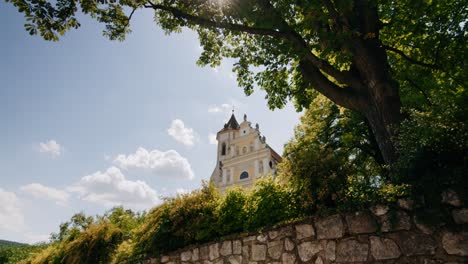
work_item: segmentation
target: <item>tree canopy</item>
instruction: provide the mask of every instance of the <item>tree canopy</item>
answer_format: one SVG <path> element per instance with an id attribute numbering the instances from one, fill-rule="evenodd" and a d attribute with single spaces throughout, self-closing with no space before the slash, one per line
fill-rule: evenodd
<path id="1" fill-rule="evenodd" d="M 79 11 L 89 15 L 105 25 L 104 35 L 113 40 L 123 40 L 130 31 L 131 18 L 141 9 L 153 10 L 156 23 L 168 33 L 180 32 L 182 27 L 187 27 L 197 32 L 203 49 L 197 64 L 215 66 L 220 64 L 223 58 L 232 58 L 236 61 L 233 68 L 237 75 L 237 81 L 247 94 L 251 94 L 256 85 L 265 90 L 269 107 L 281 109 L 289 99 L 293 101 L 298 109 L 307 108 L 319 92 L 338 105 L 361 113 L 368 122 L 385 163 L 393 164 L 397 157 L 395 138 L 400 124 L 403 119 L 402 106 L 418 107 L 430 103 L 428 94 L 435 91 L 447 94 L 459 93 L 466 85 L 466 24 L 468 11 L 465 1 L 459 0 L 418 1 L 332 0 L 307 1 L 301 0 L 140 0 L 5 0 L 14 4 L 26 17 L 25 29 L 31 34 L 38 34 L 47 40 L 56 40 L 68 30 L 80 26 L 76 16 Z"/>

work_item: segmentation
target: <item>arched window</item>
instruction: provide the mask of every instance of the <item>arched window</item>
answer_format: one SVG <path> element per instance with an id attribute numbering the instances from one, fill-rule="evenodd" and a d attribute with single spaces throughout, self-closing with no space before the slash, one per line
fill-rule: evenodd
<path id="1" fill-rule="evenodd" d="M 242 149 L 242 153 L 245 154 L 247 153 L 247 148 L 245 145 Z"/>
<path id="2" fill-rule="evenodd" d="M 273 162 L 271 160 L 269 163 L 269 166 L 272 170 L 273 166 Z"/>
<path id="3" fill-rule="evenodd" d="M 221 155 L 226 155 L 226 144 L 224 143 L 222 143 L 222 146 Z"/>
<path id="4" fill-rule="evenodd" d="M 240 174 L 240 179 L 242 180 L 243 179 L 247 179 L 249 176 L 248 172 L 245 171 Z"/>

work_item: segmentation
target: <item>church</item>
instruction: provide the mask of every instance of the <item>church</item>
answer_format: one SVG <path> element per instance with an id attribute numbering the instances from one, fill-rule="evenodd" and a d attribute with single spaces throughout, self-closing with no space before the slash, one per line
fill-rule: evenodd
<path id="1" fill-rule="evenodd" d="M 229 120 L 217 134 L 216 138 L 218 142 L 217 153 L 217 164 L 211 176 L 211 180 L 221 193 L 225 193 L 226 189 L 233 186 L 239 186 L 244 188 L 248 188 L 253 186 L 257 180 L 270 174 L 275 176 L 277 172 L 277 164 L 283 159 L 266 142 L 266 138 L 260 134 L 258 123 L 253 128 L 248 120 L 246 115 L 244 115 L 243 122 L 239 124 L 233 112 Z"/>

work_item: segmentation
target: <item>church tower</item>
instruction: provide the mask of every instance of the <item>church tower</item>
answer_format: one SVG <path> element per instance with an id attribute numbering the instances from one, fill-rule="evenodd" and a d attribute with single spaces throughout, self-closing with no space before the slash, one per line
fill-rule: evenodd
<path id="1" fill-rule="evenodd" d="M 277 164 L 281 161 L 281 156 L 276 153 L 266 142 L 265 136 L 261 136 L 258 123 L 253 129 L 245 114 L 242 123 L 238 124 L 233 112 L 230 119 L 218 133 L 216 138 L 218 142 L 217 155 L 217 164 L 211 176 L 211 180 L 218 189 L 223 193 L 231 186 L 240 186 L 246 188 L 252 187 L 257 180 L 269 174 L 276 175 Z"/>

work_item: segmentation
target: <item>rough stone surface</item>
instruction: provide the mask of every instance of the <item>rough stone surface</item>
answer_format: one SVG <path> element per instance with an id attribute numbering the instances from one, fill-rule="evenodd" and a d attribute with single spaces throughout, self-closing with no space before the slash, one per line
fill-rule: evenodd
<path id="1" fill-rule="evenodd" d="M 262 242 L 262 243 L 267 241 L 268 237 L 268 236 L 264 234 L 261 234 L 257 236 L 257 240 L 260 242 Z"/>
<path id="2" fill-rule="evenodd" d="M 401 230 L 410 230 L 411 226 L 411 223 L 410 218 L 407 213 L 406 213 L 402 211 L 398 211 L 394 212 L 391 212 L 384 215 L 380 217 L 381 225 L 381 231 L 383 232 L 387 232 Z"/>
<path id="3" fill-rule="evenodd" d="M 317 257 L 316 262 L 315 260 L 315 264 L 323 264 L 323 259 L 322 261 L 321 257 Z"/>
<path id="4" fill-rule="evenodd" d="M 296 234 L 296 238 L 299 239 L 309 238 L 315 235 L 314 230 L 311 224 L 300 224 L 302 225 L 297 225 L 295 226 Z"/>
<path id="5" fill-rule="evenodd" d="M 395 233 L 391 234 L 391 238 L 399 245 L 401 250 L 403 254 L 407 256 L 424 255 L 433 255 L 437 246 L 437 243 L 431 236 L 417 232 L 413 232 L 405 232 Z"/>
<path id="6" fill-rule="evenodd" d="M 249 246 L 243 246 L 242 249 L 242 254 L 243 258 L 248 259 L 250 258 Z"/>
<path id="7" fill-rule="evenodd" d="M 279 233 L 279 231 L 273 230 L 274 231 L 269 231 L 268 234 L 270 239 L 274 239 L 278 237 Z"/>
<path id="8" fill-rule="evenodd" d="M 208 260 L 209 258 L 209 246 L 203 246 L 201 247 L 200 248 L 200 259 L 203 260 Z"/>
<path id="9" fill-rule="evenodd" d="M 296 256 L 293 254 L 287 253 L 283 253 L 282 256 L 282 263 L 285 264 L 294 264 L 296 259 Z"/>
<path id="10" fill-rule="evenodd" d="M 443 203 L 451 205 L 456 207 L 460 207 L 462 204 L 460 199 L 458 195 L 455 191 L 451 189 L 447 189 L 441 194 Z"/>
<path id="11" fill-rule="evenodd" d="M 433 234 L 434 232 L 433 228 L 430 227 L 419 220 L 417 216 L 414 216 L 413 219 L 413 221 L 417 229 L 418 229 L 423 233 L 429 235 Z"/>
<path id="12" fill-rule="evenodd" d="M 356 212 L 358 213 L 350 214 L 346 215 L 346 221 L 348 225 L 348 229 L 351 234 L 355 234 L 372 233 L 376 231 L 378 227 L 377 226 L 376 222 L 373 217 L 369 214 L 365 212 Z"/>
<path id="13" fill-rule="evenodd" d="M 304 262 L 309 261 L 313 257 L 319 252 L 322 250 L 323 250 L 323 248 L 321 244 L 317 242 L 304 242 L 298 245 L 298 252 L 300 259 Z"/>
<path id="14" fill-rule="evenodd" d="M 326 245 L 325 256 L 327 260 L 334 261 L 336 258 L 336 242 L 334 241 L 328 241 Z"/>
<path id="15" fill-rule="evenodd" d="M 368 256 L 368 251 L 369 247 L 368 244 L 358 242 L 357 240 L 352 239 L 339 242 L 336 249 L 336 260 L 339 262 L 362 262 L 367 260 Z"/>
<path id="16" fill-rule="evenodd" d="M 236 256 L 230 256 L 228 259 L 228 263 L 231 264 L 241 264 L 242 262 L 242 256 L 238 255 Z"/>
<path id="17" fill-rule="evenodd" d="M 268 251 L 268 256 L 273 259 L 279 259 L 281 256 L 283 250 L 283 246 L 284 244 L 282 240 L 276 240 L 267 243 Z"/>
<path id="18" fill-rule="evenodd" d="M 317 234 L 317 238 L 320 239 L 328 239 L 341 238 L 344 234 L 344 229 L 342 221 L 340 216 L 338 215 L 334 215 L 326 218 L 317 220 L 315 223 Z"/>
<path id="19" fill-rule="evenodd" d="M 192 261 L 198 261 L 199 259 L 199 250 L 200 249 L 196 248 L 192 250 Z"/>
<path id="20" fill-rule="evenodd" d="M 252 246 L 252 255 L 251 259 L 255 261 L 259 261 L 267 259 L 266 258 L 267 249 L 266 245 L 263 245 L 255 244 L 253 245 Z"/>
<path id="21" fill-rule="evenodd" d="M 342 214 L 323 218 L 315 218 L 312 223 L 307 219 L 265 231 L 241 235 L 228 239 L 200 245 L 192 245 L 157 258 L 151 258 L 139 263 L 184 264 L 295 264 L 303 263 L 314 264 L 374 263 L 383 264 L 417 264 L 468 263 L 468 234 L 466 230 L 467 224 L 463 222 L 437 225 L 429 228 L 420 223 L 411 210 L 390 211 L 380 216 L 369 213 Z M 451 205 L 444 205 L 447 210 L 458 212 L 462 212 L 462 207 L 455 208 Z M 376 230 L 388 230 L 382 233 Z M 389 223 L 395 223 L 394 227 Z"/>
<path id="22" fill-rule="evenodd" d="M 242 242 L 239 240 L 234 240 L 233 243 L 233 254 L 242 254 Z"/>
<path id="23" fill-rule="evenodd" d="M 452 215 L 455 222 L 455 223 L 459 224 L 463 224 L 468 223 L 468 208 L 465 208 L 461 209 L 455 209 L 452 211 Z"/>
<path id="24" fill-rule="evenodd" d="M 162 256 L 161 259 L 161 263 L 165 263 L 169 261 L 170 260 L 169 256 Z"/>
<path id="25" fill-rule="evenodd" d="M 373 257 L 377 260 L 381 260 L 392 259 L 398 258 L 401 254 L 397 244 L 392 240 L 390 239 L 377 237 L 375 236 L 371 236 L 370 239 L 371 253 Z"/>
<path id="26" fill-rule="evenodd" d="M 232 242 L 230 241 L 224 241 L 221 245 L 221 250 L 220 248 L 219 253 L 223 256 L 227 256 L 232 254 Z"/>
<path id="27" fill-rule="evenodd" d="M 209 246 L 209 260 L 213 260 L 218 258 L 219 256 L 219 244 L 217 243 L 215 243 Z"/>
<path id="28" fill-rule="evenodd" d="M 397 203 L 400 208 L 407 210 L 412 210 L 414 207 L 414 201 L 412 199 L 406 198 L 401 198 L 397 200 Z"/>
<path id="29" fill-rule="evenodd" d="M 464 256 L 468 256 L 468 232 L 464 232 L 459 234 L 455 234 L 450 232 L 445 232 L 442 236 L 442 245 L 444 249 L 448 254 L 453 255 Z"/>
<path id="30" fill-rule="evenodd" d="M 376 205 L 371 207 L 371 211 L 372 211 L 374 215 L 379 216 L 385 215 L 389 210 L 389 207 L 385 205 Z"/>
<path id="31" fill-rule="evenodd" d="M 192 251 L 185 251 L 183 252 L 182 252 L 180 256 L 182 262 L 183 261 L 187 261 L 191 260 L 192 256 Z"/>

